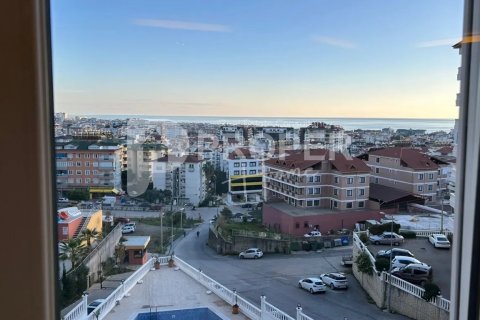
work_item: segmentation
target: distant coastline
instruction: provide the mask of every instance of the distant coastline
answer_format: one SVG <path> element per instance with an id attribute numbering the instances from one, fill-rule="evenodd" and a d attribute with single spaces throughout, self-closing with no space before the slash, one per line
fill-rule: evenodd
<path id="1" fill-rule="evenodd" d="M 384 128 L 401 129 L 422 129 L 428 132 L 441 131 L 449 131 L 453 129 L 455 121 L 454 119 L 425 119 L 403 118 L 357 118 L 325 117 L 251 117 L 219 116 L 166 116 L 144 115 L 71 115 L 78 116 L 110 120 L 141 119 L 152 121 L 167 121 L 179 123 L 208 123 L 220 125 L 224 124 L 233 125 L 273 126 L 290 127 L 297 128 L 304 127 L 314 122 L 324 122 L 341 126 L 346 130 L 362 129 L 365 130 L 379 130 Z"/>

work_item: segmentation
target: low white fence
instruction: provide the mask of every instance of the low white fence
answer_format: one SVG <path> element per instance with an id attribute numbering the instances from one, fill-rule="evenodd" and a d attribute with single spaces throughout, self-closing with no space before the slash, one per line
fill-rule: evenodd
<path id="1" fill-rule="evenodd" d="M 387 272 L 382 272 L 380 276 L 381 280 L 387 283 L 391 281 L 391 285 L 399 289 L 417 297 L 422 299 L 425 290 L 421 287 L 394 276 L 390 276 Z M 367 253 L 372 261 L 372 265 L 376 275 L 377 273 L 375 266 L 375 259 L 365 245 L 360 239 L 356 233 L 354 233 L 354 242 L 361 251 Z M 440 296 L 431 299 L 430 303 L 437 306 L 442 309 L 448 311 L 450 310 L 450 301 Z M 407 230 L 409 231 L 420 232 L 421 235 L 424 231 L 428 238 L 428 231 L 431 234 L 440 233 L 435 231 Z M 417 236 L 422 236 L 417 233 Z"/>
<path id="2" fill-rule="evenodd" d="M 415 232 L 417 237 L 428 237 L 433 234 L 444 234 L 445 236 L 452 235 L 453 235 L 453 232 L 449 231 L 446 231 L 440 232 L 440 230 L 423 230 L 405 229 L 400 229 L 399 232 Z"/>
<path id="3" fill-rule="evenodd" d="M 195 268 L 177 257 L 174 257 L 175 264 L 185 273 L 203 285 L 232 306 L 237 304 L 241 312 L 252 320 L 314 320 L 302 313 L 302 308 L 298 305 L 295 319 L 281 310 L 266 301 L 266 296 L 261 296 L 261 307 L 259 308 L 245 299 L 237 295 L 236 291 L 232 291 L 206 275 L 202 271 Z M 154 259 L 152 258 L 144 265 L 137 270 L 106 298 L 104 302 L 101 304 L 89 314 L 87 314 L 87 295 L 82 296 L 82 301 L 63 317 L 62 320 L 102 320 L 121 300 L 148 272 L 153 267 Z M 159 257 L 160 265 L 167 265 L 171 257 Z"/>

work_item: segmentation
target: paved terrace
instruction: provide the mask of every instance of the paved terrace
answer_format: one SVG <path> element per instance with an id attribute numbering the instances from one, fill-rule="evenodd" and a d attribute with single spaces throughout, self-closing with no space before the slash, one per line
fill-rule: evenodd
<path id="1" fill-rule="evenodd" d="M 152 306 L 152 312 L 161 311 L 202 307 L 207 307 L 225 319 L 249 319 L 242 314 L 233 315 L 231 306 L 223 300 L 213 293 L 207 294 L 207 289 L 182 271 L 162 266 L 160 270 L 149 271 L 143 279 L 143 283 L 137 285 L 129 292 L 130 296 L 126 297 L 120 301 L 120 305 L 115 306 L 104 319 L 111 320 L 126 319 L 130 320 L 134 319 L 137 312 L 149 312 Z"/>

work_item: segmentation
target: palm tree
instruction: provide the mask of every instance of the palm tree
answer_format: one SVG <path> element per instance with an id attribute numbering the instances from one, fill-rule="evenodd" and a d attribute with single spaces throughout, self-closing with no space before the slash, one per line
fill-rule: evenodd
<path id="1" fill-rule="evenodd" d="M 73 270 L 76 266 L 77 262 L 82 258 L 86 251 L 86 248 L 82 238 L 75 238 L 67 240 L 60 242 L 60 251 L 62 252 L 59 257 L 62 260 L 70 260 L 72 265 Z"/>
<path id="2" fill-rule="evenodd" d="M 91 245 L 92 240 L 95 241 L 101 238 L 101 234 L 96 231 L 96 228 L 92 229 L 89 229 L 87 228 L 81 232 L 81 239 L 86 241 L 87 243 L 87 247 L 88 249 L 92 246 Z"/>

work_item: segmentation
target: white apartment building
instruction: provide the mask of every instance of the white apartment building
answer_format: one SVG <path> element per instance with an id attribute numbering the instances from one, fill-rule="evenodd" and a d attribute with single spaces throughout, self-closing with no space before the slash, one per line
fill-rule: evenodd
<path id="1" fill-rule="evenodd" d="M 230 126 L 222 126 L 218 131 L 218 137 L 219 141 L 222 141 L 224 146 L 229 145 L 244 145 L 245 140 L 244 135 L 244 128 L 242 127 Z"/>
<path id="2" fill-rule="evenodd" d="M 160 158 L 153 162 L 153 167 L 152 178 L 154 188 L 162 190 L 170 190 L 174 199 L 180 204 L 190 203 L 196 206 L 205 199 L 206 193 L 206 186 L 203 168 L 203 160 L 191 155 L 179 157 L 169 155 L 164 157 Z"/>
<path id="3" fill-rule="evenodd" d="M 334 151 L 344 151 L 348 149 L 349 143 L 346 135 L 343 128 L 339 126 L 331 125 L 322 122 L 320 123 L 316 122 L 305 128 L 303 140 L 305 150 L 306 149 L 315 149 L 322 148 Z"/>

